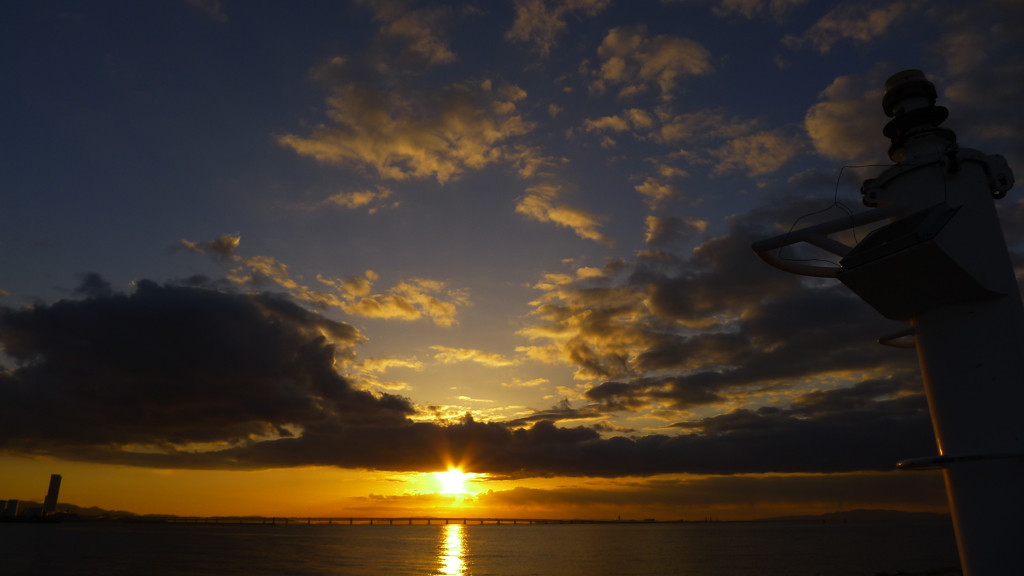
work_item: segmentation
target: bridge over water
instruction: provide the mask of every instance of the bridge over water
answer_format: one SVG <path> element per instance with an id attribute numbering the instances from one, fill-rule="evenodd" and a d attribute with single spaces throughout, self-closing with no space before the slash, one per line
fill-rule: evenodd
<path id="1" fill-rule="evenodd" d="M 254 524 L 267 525 L 290 524 L 387 525 L 446 525 L 450 524 L 477 525 L 491 524 L 500 525 L 569 524 L 636 523 L 652 523 L 654 519 L 647 519 L 642 521 L 630 520 L 557 519 L 477 517 L 476 518 L 464 517 L 453 518 L 449 517 L 155 517 L 147 518 L 130 518 L 134 522 L 153 522 L 199 524 Z"/>

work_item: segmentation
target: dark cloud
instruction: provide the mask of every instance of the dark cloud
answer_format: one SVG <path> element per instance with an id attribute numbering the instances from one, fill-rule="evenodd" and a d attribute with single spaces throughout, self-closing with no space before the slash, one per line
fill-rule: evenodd
<path id="1" fill-rule="evenodd" d="M 901 325 L 882 319 L 837 284 L 789 276 L 762 263 L 749 251 L 750 242 L 786 228 L 799 215 L 821 208 L 822 200 L 776 199 L 772 205 L 732 219 L 726 234 L 706 241 L 687 256 L 654 250 L 543 284 L 544 295 L 536 301 L 536 324 L 522 333 L 539 345 L 521 350 L 527 357 L 556 359 L 599 381 L 584 393 L 584 406 L 563 403 L 508 422 L 427 421 L 406 398 L 357 390 L 339 373 L 336 364 L 364 337 L 352 327 L 304 309 L 281 295 L 224 293 L 208 278 L 192 278 L 182 286 L 140 281 L 132 294 L 116 293 L 98 275 L 84 275 L 79 299 L 18 309 L 0 307 L 0 344 L 18 366 L 0 374 L 0 402 L 11 416 L 0 422 L 0 450 L 77 459 L 158 467 L 259 468 L 317 465 L 404 471 L 441 469 L 452 463 L 503 477 L 554 476 L 639 476 L 665 474 L 818 473 L 892 469 L 897 460 L 936 452 L 913 353 L 878 346 L 875 338 Z M 608 437 L 630 431 L 592 423 L 620 412 L 657 411 L 676 420 L 659 434 Z M 1002 210 L 1011 242 L 1017 242 L 1017 204 Z M 559 427 L 557 421 L 592 420 L 585 426 Z M 700 407 L 705 415 L 687 420 L 689 410 Z"/>
<path id="2" fill-rule="evenodd" d="M 132 294 L 114 294 L 98 275 L 87 275 L 80 291 L 90 297 L 19 309 L 0 308 L 0 338 L 5 354 L 17 362 L 17 368 L 2 375 L 0 402 L 8 412 L 0 424 L 2 446 L 8 450 L 29 451 L 78 446 L 118 448 L 128 445 L 176 447 L 192 443 L 239 444 L 260 436 L 273 436 L 282 426 L 309 427 L 334 419 L 357 423 L 400 420 L 414 410 L 405 399 L 385 395 L 378 397 L 354 388 L 335 371 L 335 360 L 364 337 L 350 325 L 332 321 L 274 295 L 238 295 L 188 287 L 162 286 L 143 279 Z"/>
<path id="3" fill-rule="evenodd" d="M 884 319 L 838 283 L 812 282 L 774 269 L 760 261 L 750 249 L 750 243 L 787 229 L 799 216 L 827 207 L 825 199 L 785 199 L 733 219 L 726 234 L 703 242 L 688 258 L 665 251 L 641 251 L 633 262 L 616 261 L 599 274 L 590 271 L 579 281 L 538 285 L 548 292 L 538 301 L 535 314 L 541 322 L 522 333 L 545 345 L 531 350 L 535 357 L 547 356 L 577 367 L 577 377 L 604 380 L 585 393 L 593 408 L 603 411 L 637 411 L 658 406 L 682 411 L 699 406 L 715 406 L 765 390 L 784 391 L 819 377 L 853 378 L 855 374 L 912 372 L 917 368 L 915 355 L 877 345 L 876 338 L 903 326 Z M 790 257 L 806 257 L 799 250 L 793 250 Z"/>
<path id="4" fill-rule="evenodd" d="M 79 275 L 81 282 L 71 293 L 75 296 L 97 297 L 110 296 L 113 292 L 110 283 L 104 279 L 101 275 L 92 272 Z"/>
<path id="5" fill-rule="evenodd" d="M 452 463 L 504 477 L 649 475 L 678 472 L 725 474 L 756 472 L 823 472 L 891 469 L 896 460 L 935 451 L 923 402 L 908 384 L 865 383 L 847 391 L 804 394 L 788 410 L 739 411 L 677 426 L 686 434 L 604 438 L 592 427 L 560 428 L 551 420 L 598 417 L 603 413 L 594 405 L 574 410 L 567 402 L 516 422 L 477 422 L 468 416 L 456 423 L 413 421 L 414 408 L 406 398 L 357 390 L 336 370 L 336 360 L 363 338 L 352 326 L 327 319 L 274 294 L 227 294 L 207 288 L 164 285 L 142 280 L 133 293 L 95 293 L 87 298 L 17 309 L 0 308 L 0 342 L 17 367 L 0 375 L 0 402 L 9 416 L 0 423 L 0 448 L 9 453 L 46 454 L 62 458 L 169 468 L 266 468 L 315 465 L 392 470 L 438 470 Z M 689 385 L 690 402 L 715 400 L 722 387 L 703 387 L 696 381 L 668 386 L 661 393 L 683 403 L 682 390 Z M 592 392 L 597 401 L 619 396 L 638 403 L 646 397 L 605 386 Z"/>
<path id="6" fill-rule="evenodd" d="M 682 479 L 657 479 L 619 484 L 600 489 L 572 488 L 543 489 L 520 487 L 503 491 L 495 491 L 481 495 L 482 504 L 524 507 L 550 507 L 562 510 L 567 506 L 619 508 L 638 506 L 652 506 L 664 510 L 684 508 L 705 509 L 715 507 L 743 508 L 749 516 L 771 516 L 773 508 L 788 505 L 824 505 L 831 508 L 840 503 L 850 508 L 916 507 L 942 509 L 947 502 L 942 476 L 937 473 L 867 473 L 816 475 L 737 476 Z M 759 515 L 757 508 L 764 509 Z"/>
<path id="7" fill-rule="evenodd" d="M 504 422 L 505 425 L 512 427 L 520 427 L 542 421 L 565 421 L 596 418 L 603 416 L 603 413 L 591 406 L 586 406 L 582 408 L 573 408 L 569 399 L 562 399 L 559 404 L 551 406 L 549 409 L 540 410 L 536 410 L 527 416 Z M 594 430 L 601 430 L 595 427 Z"/>
<path id="8" fill-rule="evenodd" d="M 693 218 L 683 218 L 668 216 L 664 217 L 648 216 L 646 220 L 646 244 L 657 247 L 671 247 L 691 239 L 707 230 L 708 222 Z"/>

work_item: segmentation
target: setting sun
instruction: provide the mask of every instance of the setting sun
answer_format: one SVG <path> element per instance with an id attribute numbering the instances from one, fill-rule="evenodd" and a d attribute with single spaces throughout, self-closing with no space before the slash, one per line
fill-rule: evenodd
<path id="1" fill-rule="evenodd" d="M 458 469 L 451 469 L 446 472 L 439 472 L 435 474 L 441 484 L 441 492 L 452 494 L 461 494 L 466 493 L 465 482 L 474 476 L 473 474 L 465 473 Z"/>

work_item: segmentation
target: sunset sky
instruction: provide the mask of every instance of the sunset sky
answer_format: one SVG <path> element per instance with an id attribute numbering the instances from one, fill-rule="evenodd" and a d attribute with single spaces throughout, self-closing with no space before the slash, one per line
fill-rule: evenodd
<path id="1" fill-rule="evenodd" d="M 837 282 L 789 276 L 757 260 L 749 243 L 788 230 L 798 217 L 830 207 L 841 166 L 888 163 L 881 98 L 884 79 L 903 68 L 922 68 L 936 85 L 962 145 L 1005 155 L 1020 178 L 1024 171 L 1024 7 L 1019 1 L 555 0 L 286 2 L 167 0 L 156 2 L 6 2 L 0 5 L 0 479 L 0 497 L 42 501 L 50 473 L 64 474 L 61 502 L 146 513 L 194 515 L 498 515 L 528 517 L 748 518 L 860 508 L 946 511 L 942 477 L 934 472 L 892 472 L 896 460 L 937 453 L 914 352 L 879 346 L 875 338 L 905 325 L 884 319 Z M 1024 271 L 1024 207 L 1015 188 L 999 205 L 1017 267 Z M 860 212 L 859 183 L 881 168 L 846 169 L 838 198 Z M 463 494 L 448 494 L 434 473 L 454 466 L 475 474 Z M 836 207 L 799 224 L 839 217 Z"/>

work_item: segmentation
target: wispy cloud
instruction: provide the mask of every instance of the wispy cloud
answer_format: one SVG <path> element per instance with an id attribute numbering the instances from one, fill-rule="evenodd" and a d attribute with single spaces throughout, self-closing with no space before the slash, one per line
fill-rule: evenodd
<path id="1" fill-rule="evenodd" d="M 879 37 L 898 19 L 923 4 L 923 2 L 898 0 L 881 6 L 875 6 L 868 4 L 843 4 L 831 10 L 802 35 L 786 35 L 782 43 L 795 49 L 808 44 L 820 53 L 828 53 L 843 39 L 864 43 L 872 41 Z"/>
<path id="2" fill-rule="evenodd" d="M 502 386 L 507 387 L 534 387 L 549 383 L 549 380 L 542 378 L 536 378 L 524 381 L 518 378 L 512 378 L 510 382 L 502 383 Z"/>
<path id="3" fill-rule="evenodd" d="M 494 367 L 501 367 L 515 365 L 517 362 L 513 359 L 508 358 L 500 354 L 487 352 L 481 350 L 465 348 L 456 348 L 436 345 L 429 348 L 438 352 L 434 355 L 434 359 L 443 364 L 451 364 L 459 362 L 474 362 L 485 366 Z"/>
<path id="4" fill-rule="evenodd" d="M 237 265 L 227 273 L 227 279 L 236 285 L 257 288 L 270 284 L 276 285 L 286 290 L 293 298 L 319 308 L 336 308 L 352 315 L 374 318 L 411 321 L 428 318 L 439 326 L 456 325 L 458 308 L 470 304 L 466 290 L 448 288 L 448 282 L 419 278 L 398 281 L 396 285 L 382 293 L 373 294 L 373 285 L 380 276 L 368 269 L 364 275 L 344 278 L 328 278 L 317 274 L 317 280 L 332 290 L 318 290 L 299 282 L 290 274 L 288 265 L 268 256 L 241 256 L 234 253 L 240 241 L 240 237 L 226 235 L 214 241 L 200 243 L 183 240 L 182 245 L 194 253 L 209 253 L 215 260 L 232 262 Z"/>
<path id="5" fill-rule="evenodd" d="M 562 186 L 553 184 L 539 184 L 526 189 L 526 194 L 518 200 L 515 211 L 537 221 L 554 223 L 572 229 L 579 237 L 607 244 L 613 244 L 613 241 L 601 233 L 599 229 L 604 218 L 561 202 L 559 198 L 564 190 Z"/>
<path id="6" fill-rule="evenodd" d="M 400 203 L 396 201 L 387 201 L 393 194 L 390 189 L 378 186 L 376 190 L 369 189 L 345 192 L 339 192 L 319 202 L 315 207 L 323 207 L 332 206 L 347 209 L 354 209 L 366 207 L 368 213 L 373 214 L 382 209 L 398 207 Z"/>
<path id="7" fill-rule="evenodd" d="M 516 103 L 526 97 L 526 92 L 514 85 L 493 88 L 490 81 L 454 84 L 423 94 L 403 93 L 397 90 L 378 91 L 364 84 L 352 83 L 336 87 L 327 102 L 330 124 L 320 125 L 307 136 L 288 134 L 276 138 L 281 145 L 321 162 L 368 168 L 381 178 L 397 180 L 432 178 L 443 184 L 469 170 L 479 169 L 506 156 L 502 143 L 512 137 L 528 133 L 532 127 L 517 110 Z"/>

